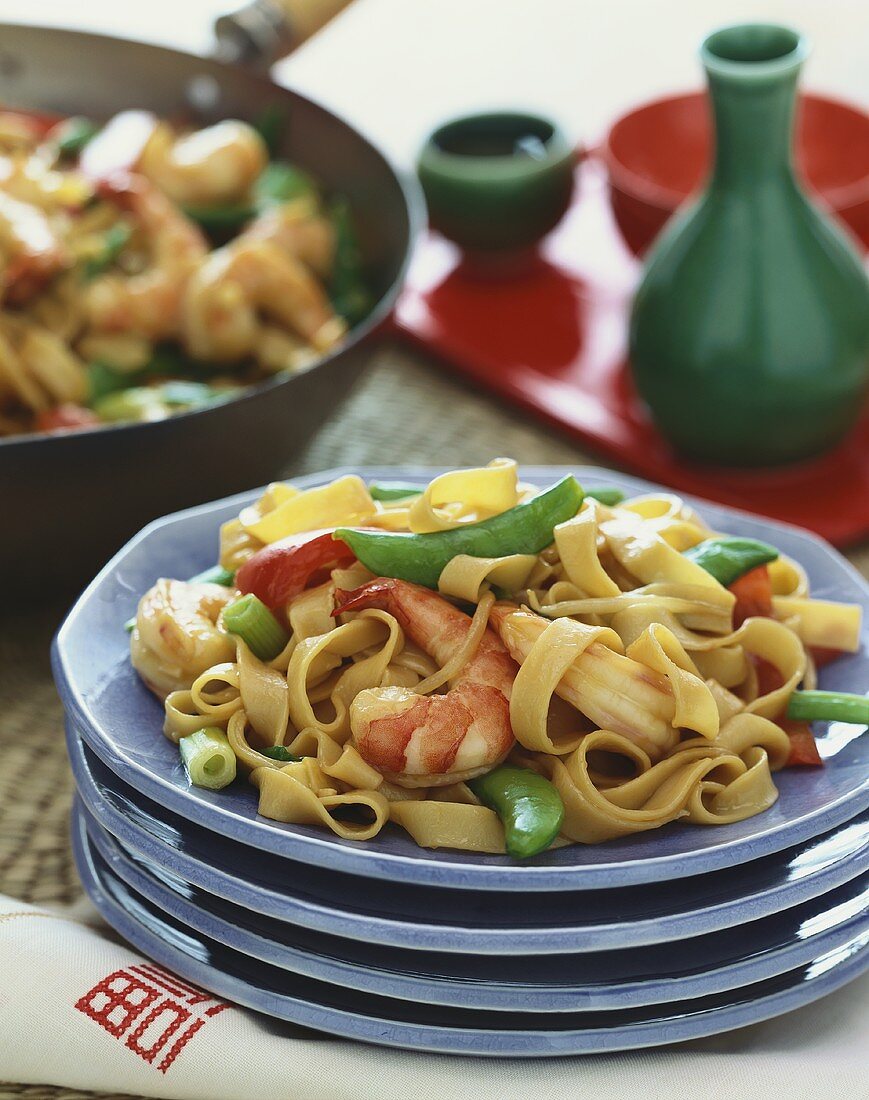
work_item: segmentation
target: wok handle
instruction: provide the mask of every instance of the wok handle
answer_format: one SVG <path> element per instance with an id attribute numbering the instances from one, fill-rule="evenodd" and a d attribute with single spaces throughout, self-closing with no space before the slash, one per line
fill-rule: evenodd
<path id="1" fill-rule="evenodd" d="M 242 8 L 218 18 L 215 24 L 218 56 L 224 59 L 266 69 L 310 37 L 349 4 L 351 0 L 252 0 Z"/>

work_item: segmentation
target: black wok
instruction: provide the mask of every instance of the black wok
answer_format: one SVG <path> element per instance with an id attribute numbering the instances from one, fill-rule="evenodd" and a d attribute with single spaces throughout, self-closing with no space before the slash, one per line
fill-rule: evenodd
<path id="1" fill-rule="evenodd" d="M 423 206 L 414 182 L 402 179 L 379 151 L 343 121 L 316 104 L 244 66 L 97 35 L 18 25 L 1 25 L 0 30 L 0 104 L 105 119 L 124 107 L 145 107 L 170 117 L 183 113 L 197 122 L 232 117 L 252 121 L 270 104 L 282 109 L 287 121 L 278 153 L 312 172 L 329 190 L 348 197 L 377 303 L 369 316 L 352 330 L 344 344 L 301 373 L 255 385 L 234 400 L 155 423 L 120 425 L 73 433 L 0 439 L 0 570 L 13 597 L 60 591 L 85 582 L 126 539 L 156 516 L 260 484 L 278 476 L 289 457 L 338 406 L 364 368 L 372 350 L 372 337 L 387 319 L 400 287 Z M 245 21 L 226 24 L 233 45 L 247 52 L 261 31 L 276 40 L 280 28 L 260 26 L 268 4 L 256 3 Z"/>

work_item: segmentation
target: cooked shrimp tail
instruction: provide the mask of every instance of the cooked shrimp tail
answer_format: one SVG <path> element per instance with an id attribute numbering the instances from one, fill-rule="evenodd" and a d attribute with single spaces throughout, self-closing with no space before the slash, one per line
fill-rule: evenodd
<path id="1" fill-rule="evenodd" d="M 149 688 L 162 698 L 171 691 L 189 688 L 197 676 L 215 664 L 233 660 L 236 653 L 236 643 L 218 623 L 221 610 L 236 597 L 233 590 L 217 584 L 160 579 L 140 600 L 131 642 L 131 661 Z"/>
<path id="2" fill-rule="evenodd" d="M 362 690 L 351 705 L 350 718 L 354 742 L 361 756 L 388 779 L 402 786 L 436 786 L 467 779 L 485 773 L 502 761 L 514 744 L 509 714 L 510 691 L 518 668 L 497 635 L 487 627 L 475 652 L 452 681 L 447 694 L 425 696 L 404 688 L 388 687 Z M 394 616 L 410 639 L 443 666 L 466 639 L 472 620 L 447 600 L 425 588 L 398 579 L 380 578 L 352 591 L 336 591 L 336 614 L 378 607 Z"/>

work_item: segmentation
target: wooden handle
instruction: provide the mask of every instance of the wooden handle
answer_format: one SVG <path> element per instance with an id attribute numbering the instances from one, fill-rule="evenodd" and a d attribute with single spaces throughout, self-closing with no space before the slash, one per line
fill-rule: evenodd
<path id="1" fill-rule="evenodd" d="M 252 0 L 240 9 L 217 19 L 215 29 L 218 42 L 217 57 L 266 69 L 308 39 L 348 5 L 352 0 Z"/>
<path id="2" fill-rule="evenodd" d="M 308 39 L 350 4 L 351 0 L 273 0 L 288 25 L 294 46 Z"/>

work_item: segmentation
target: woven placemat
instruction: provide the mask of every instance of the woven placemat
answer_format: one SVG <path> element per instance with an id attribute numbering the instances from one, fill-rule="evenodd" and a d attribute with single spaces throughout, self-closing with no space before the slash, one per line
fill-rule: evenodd
<path id="1" fill-rule="evenodd" d="M 529 464 L 594 462 L 594 458 L 548 430 L 435 370 L 423 356 L 392 345 L 384 347 L 377 365 L 285 473 L 289 476 L 347 464 L 474 464 L 505 454 Z M 0 635 L 0 674 L 4 686 L 0 726 L 0 892 L 34 904 L 72 904 L 82 895 L 69 848 L 68 823 L 73 787 L 63 743 L 63 713 L 50 674 L 48 644 L 66 608 L 55 606 L 7 615 Z M 92 1094 L 43 1086 L 0 1085 L 0 1097 L 33 1100 L 83 1100 Z M 869 546 L 849 556 L 869 576 Z"/>

